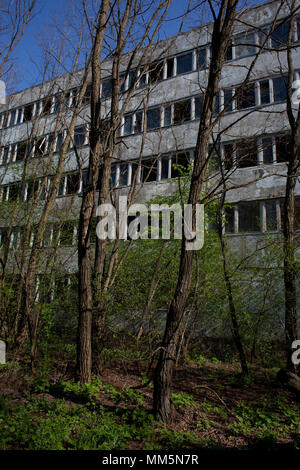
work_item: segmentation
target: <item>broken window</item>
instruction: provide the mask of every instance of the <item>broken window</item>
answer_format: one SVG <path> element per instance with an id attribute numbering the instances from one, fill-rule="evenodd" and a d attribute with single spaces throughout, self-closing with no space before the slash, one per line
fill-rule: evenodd
<path id="1" fill-rule="evenodd" d="M 264 80 L 259 82 L 260 88 L 260 100 L 261 104 L 266 104 L 270 103 L 270 95 L 269 80 Z"/>
<path id="2" fill-rule="evenodd" d="M 250 107 L 255 106 L 255 87 L 254 83 L 251 83 L 242 88 L 238 89 L 237 90 L 237 109 L 245 109 Z"/>
<path id="3" fill-rule="evenodd" d="M 138 133 L 142 131 L 143 121 L 143 111 L 138 111 L 135 116 L 134 133 Z"/>
<path id="4" fill-rule="evenodd" d="M 195 119 L 199 119 L 200 118 L 203 106 L 203 99 L 204 99 L 203 95 L 198 96 L 200 97 L 195 98 Z"/>
<path id="5" fill-rule="evenodd" d="M 177 57 L 177 74 L 187 73 L 193 70 L 193 55 L 191 51 L 190 53 L 178 56 Z"/>
<path id="6" fill-rule="evenodd" d="M 251 201 L 253 202 L 238 203 L 238 225 L 239 229 L 238 231 L 243 233 L 248 232 L 260 232 L 260 205 L 258 201 Z"/>
<path id="7" fill-rule="evenodd" d="M 171 125 L 172 115 L 172 107 L 170 106 L 166 106 L 164 110 L 164 126 L 166 126 Z"/>
<path id="8" fill-rule="evenodd" d="M 133 121 L 133 115 L 131 114 L 127 114 L 126 116 L 125 114 L 124 121 L 123 134 L 126 135 L 128 135 L 132 133 Z"/>
<path id="9" fill-rule="evenodd" d="M 24 109 L 23 122 L 27 122 L 32 120 L 33 114 L 33 104 L 32 104 L 24 107 Z"/>
<path id="10" fill-rule="evenodd" d="M 281 135 L 277 136 L 276 137 L 276 161 L 279 163 L 284 162 L 288 162 L 290 157 L 290 137 L 287 135 Z"/>
<path id="11" fill-rule="evenodd" d="M 277 48 L 286 45 L 288 41 L 289 28 L 289 24 L 288 22 L 284 22 L 275 27 L 272 33 L 271 34 L 271 43 L 272 47 Z"/>
<path id="12" fill-rule="evenodd" d="M 266 227 L 267 231 L 273 231 L 277 230 L 277 220 L 276 201 L 274 200 L 267 200 L 266 202 L 265 200 L 266 220 Z"/>
<path id="13" fill-rule="evenodd" d="M 244 168 L 254 166 L 258 165 L 257 164 L 257 148 L 255 140 L 253 140 L 247 139 L 236 144 L 236 159 L 237 167 L 240 168 Z"/>
<path id="14" fill-rule="evenodd" d="M 190 161 L 188 152 L 181 152 L 177 154 L 172 156 L 171 177 L 172 178 L 176 178 L 182 176 L 187 172 L 189 165 Z"/>
<path id="15" fill-rule="evenodd" d="M 223 149 L 224 162 L 224 166 L 225 170 L 228 170 L 232 168 L 233 166 L 234 151 L 234 147 L 233 144 L 224 144 Z"/>
<path id="16" fill-rule="evenodd" d="M 112 94 L 112 80 L 113 79 L 109 78 L 102 81 L 102 92 L 101 94 L 102 98 L 107 98 L 111 96 Z"/>
<path id="17" fill-rule="evenodd" d="M 148 110 L 147 113 L 147 130 L 155 129 L 160 127 L 160 109 L 159 107 L 157 108 L 153 108 Z"/>
<path id="18" fill-rule="evenodd" d="M 79 172 L 75 172 L 77 173 L 68 174 L 67 176 L 66 193 L 67 195 L 74 194 L 78 193 L 80 186 L 80 176 Z"/>
<path id="19" fill-rule="evenodd" d="M 165 179 L 169 178 L 169 158 L 168 156 L 166 157 L 162 157 L 161 160 L 161 179 Z"/>
<path id="20" fill-rule="evenodd" d="M 199 69 L 203 69 L 207 67 L 207 62 L 206 47 L 202 48 L 198 51 L 198 65 Z"/>
<path id="21" fill-rule="evenodd" d="M 232 100 L 233 94 L 233 89 L 224 89 L 224 108 L 226 112 L 228 111 L 232 111 L 233 109 L 233 98 Z"/>
<path id="22" fill-rule="evenodd" d="M 42 116 L 44 116 L 50 114 L 52 109 L 52 98 L 50 97 L 45 99 L 42 102 Z"/>
<path id="23" fill-rule="evenodd" d="M 39 188 L 39 180 L 37 179 L 32 179 L 27 182 L 27 195 L 26 200 L 29 201 L 30 199 L 34 199 L 37 196 Z"/>
<path id="24" fill-rule="evenodd" d="M 173 123 L 176 124 L 182 123 L 190 120 L 191 118 L 191 104 L 190 100 L 183 100 L 185 101 L 181 101 L 174 103 L 174 116 Z"/>
<path id="25" fill-rule="evenodd" d="M 280 76 L 282 77 L 277 77 L 273 79 L 273 86 L 274 102 L 286 100 L 287 96 L 287 77 L 285 76 Z"/>
<path id="26" fill-rule="evenodd" d="M 163 73 L 164 63 L 162 62 L 157 62 L 150 65 L 148 71 L 148 83 L 150 84 L 154 84 L 159 81 L 163 80 Z"/>
<path id="27" fill-rule="evenodd" d="M 83 124 L 82 126 L 78 126 L 74 128 L 74 146 L 76 147 L 80 147 L 84 145 L 85 144 L 86 132 L 86 128 Z"/>
<path id="28" fill-rule="evenodd" d="M 27 141 L 22 141 L 24 142 L 20 142 L 17 144 L 16 161 L 21 161 L 25 159 L 27 148 Z"/>
<path id="29" fill-rule="evenodd" d="M 272 164 L 273 162 L 273 143 L 272 138 L 263 138 L 262 141 L 263 161 L 264 164 Z"/>
<path id="30" fill-rule="evenodd" d="M 46 137 L 40 137 L 42 138 L 38 138 L 35 142 L 34 156 L 37 157 L 41 157 L 45 154 L 46 146 Z"/>
<path id="31" fill-rule="evenodd" d="M 141 182 L 151 182 L 156 181 L 157 177 L 157 160 L 155 159 L 148 159 L 142 161 L 141 172 Z"/>
<path id="32" fill-rule="evenodd" d="M 235 56 L 237 59 L 253 55 L 256 53 L 256 46 L 255 48 L 256 41 L 254 32 L 250 32 L 246 34 L 235 39 Z"/>
<path id="33" fill-rule="evenodd" d="M 127 163 L 123 163 L 121 164 L 120 165 L 120 171 L 119 182 L 119 186 L 127 186 L 128 182 L 128 165 Z"/>
<path id="34" fill-rule="evenodd" d="M 169 58 L 171 59 L 167 59 L 167 78 L 170 78 L 174 76 L 174 58 Z"/>

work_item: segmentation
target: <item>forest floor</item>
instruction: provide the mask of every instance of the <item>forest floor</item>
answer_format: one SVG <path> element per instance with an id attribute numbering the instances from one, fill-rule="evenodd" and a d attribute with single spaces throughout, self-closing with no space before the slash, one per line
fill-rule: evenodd
<path id="1" fill-rule="evenodd" d="M 122 360 L 106 367 L 101 375 L 94 378 L 92 384 L 80 385 L 71 380 L 74 373 L 73 364 L 53 363 L 47 366 L 47 372 L 33 374 L 25 362 L 10 361 L 5 365 L 0 365 L 0 450 L 100 449 L 104 450 L 121 449 L 147 450 L 166 449 L 300 449 L 300 404 L 293 393 L 283 388 L 276 380 L 277 369 L 252 366 L 249 378 L 240 378 L 238 364 L 225 364 L 216 360 L 210 361 L 200 356 L 200 360 L 178 367 L 174 377 L 172 392 L 174 408 L 174 420 L 167 427 L 155 421 L 151 413 L 153 385 L 146 378 L 146 365 L 134 361 Z"/>

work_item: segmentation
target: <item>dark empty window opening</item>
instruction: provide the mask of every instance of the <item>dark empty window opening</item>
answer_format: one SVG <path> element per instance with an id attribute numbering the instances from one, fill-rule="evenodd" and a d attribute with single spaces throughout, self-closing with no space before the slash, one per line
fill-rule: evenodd
<path id="1" fill-rule="evenodd" d="M 273 79 L 273 88 L 274 98 L 274 102 L 286 100 L 287 96 L 287 77 L 283 76 L 284 77 L 277 77 Z"/>
<path id="2" fill-rule="evenodd" d="M 91 100 L 92 86 L 91 82 L 90 84 L 88 84 L 85 92 L 83 97 L 82 104 L 85 105 L 89 104 Z"/>
<path id="3" fill-rule="evenodd" d="M 119 182 L 119 186 L 127 186 L 128 182 L 128 165 L 127 163 L 123 163 L 121 164 L 120 165 L 120 171 Z"/>
<path id="4" fill-rule="evenodd" d="M 154 63 L 149 66 L 148 75 L 148 83 L 150 84 L 154 84 L 159 81 L 163 80 L 163 73 L 164 63 L 162 62 L 156 62 L 158 63 Z"/>
<path id="5" fill-rule="evenodd" d="M 154 109 L 149 109 L 147 112 L 147 130 L 155 129 L 160 127 L 160 108 L 152 108 Z"/>
<path id="6" fill-rule="evenodd" d="M 266 219 L 266 227 L 267 231 L 273 231 L 277 230 L 277 220 L 276 201 L 274 200 L 267 200 L 269 201 L 265 201 Z"/>
<path id="7" fill-rule="evenodd" d="M 169 178 L 169 157 L 162 157 L 161 160 L 161 179 L 165 179 Z"/>
<path id="8" fill-rule="evenodd" d="M 32 179 L 33 180 L 28 181 L 27 186 L 27 201 L 31 199 L 33 199 L 37 196 L 39 188 L 39 180 L 35 179 L 36 180 Z"/>
<path id="9" fill-rule="evenodd" d="M 260 206 L 258 201 L 252 201 L 254 202 L 239 203 L 238 208 L 239 232 L 260 232 Z"/>
<path id="10" fill-rule="evenodd" d="M 26 156 L 27 146 L 27 142 L 25 141 L 23 142 L 19 142 L 17 145 L 16 161 L 20 161 L 24 160 Z"/>
<path id="11" fill-rule="evenodd" d="M 171 58 L 167 60 L 167 78 L 170 78 L 174 76 L 174 58 Z"/>
<path id="12" fill-rule="evenodd" d="M 255 106 L 255 87 L 254 83 L 251 83 L 244 87 L 239 89 L 237 89 L 237 109 L 245 109 L 250 107 Z"/>
<path id="13" fill-rule="evenodd" d="M 124 135 L 128 135 L 132 133 L 133 121 L 133 115 L 131 114 L 129 115 L 125 115 L 124 120 L 124 126 L 123 131 Z"/>
<path id="14" fill-rule="evenodd" d="M 146 160 L 142 161 L 141 172 L 141 181 L 144 182 L 151 182 L 156 181 L 157 177 L 157 160 L 155 159 L 148 159 L 150 160 Z"/>
<path id="15" fill-rule="evenodd" d="M 252 55 L 256 54 L 255 39 L 255 34 L 253 33 L 249 33 L 235 39 L 235 57 L 238 58 L 246 57 Z"/>
<path id="16" fill-rule="evenodd" d="M 85 126 L 79 126 L 74 128 L 74 143 L 75 147 L 80 147 L 84 145 L 85 143 L 86 130 Z"/>
<path id="17" fill-rule="evenodd" d="M 43 100 L 42 105 L 42 115 L 44 116 L 50 114 L 52 109 L 52 98 L 47 98 Z"/>
<path id="18" fill-rule="evenodd" d="M 207 61 L 206 48 L 203 48 L 198 51 L 198 65 L 199 69 L 203 69 L 207 67 Z"/>
<path id="19" fill-rule="evenodd" d="M 203 99 L 204 99 L 203 95 L 199 96 L 200 97 L 195 98 L 195 119 L 199 119 L 201 115 L 203 107 Z"/>
<path id="20" fill-rule="evenodd" d="M 19 184 L 12 184 L 10 185 L 9 186 L 9 193 L 8 198 L 10 201 L 14 201 L 18 200 L 20 195 L 21 189 L 21 185 Z"/>
<path id="21" fill-rule="evenodd" d="M 227 206 L 226 208 L 225 206 L 225 232 L 228 233 L 234 233 L 234 208 L 232 207 Z"/>
<path id="22" fill-rule="evenodd" d="M 287 45 L 288 40 L 289 28 L 289 24 L 288 22 L 284 22 L 275 27 L 272 33 L 271 34 L 271 41 L 272 47 L 277 48 Z"/>
<path id="23" fill-rule="evenodd" d="M 260 83 L 260 100 L 261 104 L 266 104 L 270 103 L 270 93 L 269 84 L 269 80 L 264 80 L 258 83 Z"/>
<path id="24" fill-rule="evenodd" d="M 67 177 L 66 194 L 74 194 L 78 193 L 80 185 L 80 176 L 79 172 L 78 172 L 67 175 Z"/>
<path id="25" fill-rule="evenodd" d="M 102 98 L 107 98 L 111 96 L 112 94 L 112 80 L 111 78 L 109 79 L 103 80 L 102 85 L 102 95 L 101 93 Z"/>
<path id="26" fill-rule="evenodd" d="M 193 70 L 193 56 L 192 52 L 190 53 L 178 56 L 177 59 L 177 74 L 187 73 Z"/>
<path id="27" fill-rule="evenodd" d="M 34 154 L 35 157 L 40 157 L 44 155 L 45 154 L 46 146 L 46 137 L 42 137 L 42 138 L 37 139 L 35 143 L 35 147 Z"/>
<path id="28" fill-rule="evenodd" d="M 290 155 L 290 137 L 287 135 L 282 135 L 280 136 L 276 136 L 276 160 L 278 163 L 287 162 L 289 161 Z"/>
<path id="29" fill-rule="evenodd" d="M 56 152 L 59 152 L 61 150 L 63 143 L 63 135 L 64 134 L 60 133 L 57 135 L 56 146 Z"/>
<path id="30" fill-rule="evenodd" d="M 182 152 L 172 156 L 171 179 L 172 178 L 176 178 L 182 176 L 184 176 L 187 172 L 189 165 L 190 161 L 189 157 L 189 153 L 183 152 Z"/>
<path id="31" fill-rule="evenodd" d="M 2 149 L 2 156 L 1 165 L 6 165 L 8 163 L 9 153 L 9 146 L 7 146 Z"/>
<path id="32" fill-rule="evenodd" d="M 23 122 L 27 122 L 32 120 L 33 116 L 33 105 L 28 105 L 24 107 L 24 109 Z"/>
<path id="33" fill-rule="evenodd" d="M 225 60 L 227 61 L 231 61 L 232 59 L 232 42 L 230 41 L 226 50 L 225 56 Z"/>
<path id="34" fill-rule="evenodd" d="M 257 149 L 256 142 L 253 140 L 243 140 L 245 141 L 238 142 L 236 145 L 236 159 L 237 167 L 242 168 L 250 167 L 258 165 L 257 164 Z"/>
<path id="35" fill-rule="evenodd" d="M 191 118 L 191 105 L 190 100 L 183 100 L 185 101 L 176 102 L 174 105 L 174 124 L 177 124 L 185 122 L 190 120 Z"/>
<path id="36" fill-rule="evenodd" d="M 228 112 L 233 110 L 233 89 L 224 89 L 224 108 L 226 112 Z"/>
<path id="37" fill-rule="evenodd" d="M 233 166 L 234 152 L 234 148 L 233 144 L 225 144 L 223 148 L 224 162 L 224 166 L 225 170 L 228 170 L 232 168 Z"/>
<path id="38" fill-rule="evenodd" d="M 137 133 L 142 132 L 143 122 L 143 112 L 141 111 L 136 113 L 135 118 L 134 133 Z"/>
<path id="39" fill-rule="evenodd" d="M 166 106 L 164 110 L 164 126 L 166 126 L 171 125 L 172 117 L 172 110 L 171 106 Z"/>

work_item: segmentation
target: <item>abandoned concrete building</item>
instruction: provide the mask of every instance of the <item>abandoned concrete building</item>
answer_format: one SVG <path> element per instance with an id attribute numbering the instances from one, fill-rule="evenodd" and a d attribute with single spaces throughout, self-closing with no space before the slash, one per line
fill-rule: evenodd
<path id="1" fill-rule="evenodd" d="M 227 217 L 226 232 L 240 250 L 254 243 L 267 232 L 280 231 L 281 207 L 285 192 L 285 180 L 289 127 L 286 112 L 286 90 L 287 66 L 285 45 L 288 37 L 290 12 L 287 3 L 283 6 L 277 0 L 240 12 L 236 20 L 231 45 L 227 51 L 215 112 L 216 116 L 222 112 L 222 117 L 216 124 L 212 142 L 218 143 L 210 148 L 218 154 L 227 173 L 227 199 L 232 205 Z M 136 170 L 139 187 L 138 201 L 146 201 L 157 195 L 167 195 L 177 186 L 178 164 L 186 167 L 193 158 L 193 152 L 196 142 L 204 87 L 206 82 L 211 51 L 210 45 L 211 25 L 208 24 L 157 43 L 152 51 L 151 62 L 139 77 L 135 92 L 122 119 L 111 175 L 113 190 L 125 195 L 128 191 Z M 5 240 L 8 222 L 14 226 L 9 242 L 17 250 L 21 245 L 23 208 L 11 222 L 7 204 L 19 200 L 21 208 L 32 199 L 43 183 L 40 205 L 46 197 L 51 181 L 51 173 L 57 164 L 59 152 L 76 97 L 82 74 L 78 73 L 71 77 L 65 77 L 26 89 L 8 97 L 7 105 L 1 107 L 0 122 L 1 143 L 0 166 L 1 201 L 1 238 Z M 56 242 L 62 248 L 74 248 L 59 259 L 62 269 L 70 273 L 77 271 L 76 238 L 77 223 L 81 200 L 80 196 L 85 182 L 88 155 L 89 95 L 88 90 L 78 118 L 55 205 L 48 223 L 43 244 L 46 249 Z M 101 93 L 103 122 L 107 119 L 112 87 L 110 75 L 111 59 L 103 61 Z M 300 79 L 300 14 L 293 21 L 293 48 L 292 55 L 295 72 L 294 80 Z M 48 150 L 53 140 L 57 113 L 64 90 L 66 115 L 56 138 L 54 155 L 49 163 Z M 260 47 L 265 42 L 265 50 L 259 56 L 254 66 L 247 86 L 241 94 L 237 93 Z M 122 92 L 125 96 L 132 74 L 128 73 L 123 79 Z M 300 187 L 297 183 L 297 210 L 300 214 Z M 137 163 L 142 152 L 141 166 Z M 126 71 L 126 53 L 123 66 Z M 43 179 L 47 170 L 47 182 Z M 144 99 L 147 94 L 147 107 Z M 300 229 L 300 220 L 296 224 Z"/>

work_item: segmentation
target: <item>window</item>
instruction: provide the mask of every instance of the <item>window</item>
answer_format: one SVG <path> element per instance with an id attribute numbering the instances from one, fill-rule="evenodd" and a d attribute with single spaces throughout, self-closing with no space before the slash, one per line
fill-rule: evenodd
<path id="1" fill-rule="evenodd" d="M 26 141 L 20 142 L 17 144 L 16 161 L 20 161 L 24 160 L 24 159 L 26 155 L 27 146 L 27 142 Z"/>
<path id="2" fill-rule="evenodd" d="M 193 56 L 192 52 L 190 53 L 178 56 L 177 59 L 177 74 L 187 73 L 193 70 Z"/>
<path id="3" fill-rule="evenodd" d="M 255 87 L 254 83 L 251 83 L 242 88 L 238 89 L 237 90 L 237 109 L 245 109 L 250 107 L 255 106 Z"/>
<path id="4" fill-rule="evenodd" d="M 46 137 L 41 137 L 36 140 L 35 145 L 34 156 L 37 157 L 41 157 L 45 154 L 46 146 Z"/>
<path id="5" fill-rule="evenodd" d="M 252 166 L 256 166 L 257 164 L 257 151 L 256 142 L 253 140 L 248 140 L 250 139 L 236 143 L 236 159 L 237 167 L 242 168 L 250 167 Z"/>
<path id="6" fill-rule="evenodd" d="M 169 158 L 168 156 L 166 157 L 162 157 L 161 160 L 161 179 L 165 179 L 169 178 Z"/>
<path id="7" fill-rule="evenodd" d="M 61 149 L 63 144 L 63 133 L 59 133 L 57 136 L 55 151 L 58 152 L 60 152 Z"/>
<path id="8" fill-rule="evenodd" d="M 78 193 L 80 185 L 80 176 L 79 172 L 75 172 L 77 173 L 68 174 L 67 177 L 66 194 L 71 195 L 69 194 L 74 194 Z"/>
<path id="9" fill-rule="evenodd" d="M 80 126 L 75 127 L 74 132 L 74 146 L 76 147 L 80 147 L 84 145 L 85 143 L 86 133 L 86 129 L 84 125 Z"/>
<path id="10" fill-rule="evenodd" d="M 190 100 L 183 100 L 185 101 L 176 102 L 174 105 L 174 118 L 173 123 L 176 124 L 182 123 L 190 120 L 191 118 L 191 105 Z"/>
<path id="11" fill-rule="evenodd" d="M 263 162 L 265 164 L 272 164 L 273 162 L 273 142 L 272 138 L 263 138 L 262 141 Z"/>
<path id="12" fill-rule="evenodd" d="M 149 66 L 148 75 L 148 83 L 150 84 L 154 84 L 159 81 L 163 80 L 163 75 L 164 63 L 162 62 L 156 62 L 158 63 L 154 63 Z"/>
<path id="13" fill-rule="evenodd" d="M 117 167 L 116 165 L 112 165 L 111 168 L 111 183 L 113 187 L 116 185 L 116 173 Z"/>
<path id="14" fill-rule="evenodd" d="M 61 94 L 57 94 L 54 98 L 54 112 L 57 113 L 59 112 L 60 106 L 62 102 L 62 94 L 60 93 Z"/>
<path id="15" fill-rule="evenodd" d="M 39 180 L 37 179 L 33 179 L 29 181 L 28 180 L 27 185 L 26 200 L 29 201 L 30 199 L 34 199 L 37 196 L 39 188 Z"/>
<path id="16" fill-rule="evenodd" d="M 125 115 L 124 120 L 123 134 L 126 135 L 128 135 L 132 133 L 133 121 L 133 115 L 131 114 L 127 114 L 129 115 Z"/>
<path id="17" fill-rule="evenodd" d="M 287 77 L 281 76 L 282 77 L 277 77 L 273 79 L 273 88 L 274 98 L 274 102 L 286 100 L 287 96 L 287 90 L 286 81 Z"/>
<path id="18" fill-rule="evenodd" d="M 8 163 L 9 155 L 9 146 L 7 146 L 1 149 L 1 160 L 0 164 L 2 165 L 6 165 Z"/>
<path id="19" fill-rule="evenodd" d="M 288 40 L 289 27 L 289 23 L 285 22 L 280 24 L 274 28 L 273 32 L 271 34 L 271 43 L 272 47 L 277 48 L 278 48 L 287 44 Z"/>
<path id="20" fill-rule="evenodd" d="M 200 118 L 203 106 L 203 99 L 204 99 L 203 95 L 199 96 L 200 97 L 195 98 L 195 119 L 199 119 Z"/>
<path id="21" fill-rule="evenodd" d="M 223 148 L 224 162 L 224 166 L 225 170 L 228 170 L 232 168 L 233 166 L 234 147 L 233 144 L 224 144 Z"/>
<path id="22" fill-rule="evenodd" d="M 121 164 L 120 165 L 120 173 L 119 182 L 119 186 L 127 186 L 128 182 L 128 165 L 127 163 L 123 163 Z"/>
<path id="23" fill-rule="evenodd" d="M 5 113 L 3 119 L 3 128 L 7 128 L 8 126 L 9 117 L 9 113 Z"/>
<path id="24" fill-rule="evenodd" d="M 64 175 L 60 180 L 59 184 L 58 191 L 57 195 L 60 196 L 64 195 L 65 191 L 65 182 L 66 178 Z"/>
<path id="25" fill-rule="evenodd" d="M 11 201 L 15 201 L 19 199 L 21 189 L 21 185 L 19 184 L 10 184 L 9 186 L 9 190 L 8 199 Z"/>
<path id="26" fill-rule="evenodd" d="M 11 111 L 10 116 L 10 126 L 12 126 L 16 123 L 15 122 L 17 111 L 16 109 L 15 109 Z"/>
<path id="27" fill-rule="evenodd" d="M 171 124 L 172 118 L 172 107 L 170 106 L 166 106 L 164 110 L 164 126 L 172 125 Z"/>
<path id="28" fill-rule="evenodd" d="M 42 116 L 49 115 L 51 113 L 52 107 L 52 98 L 50 97 L 45 99 L 44 99 L 42 103 Z"/>
<path id="29" fill-rule="evenodd" d="M 101 94 L 102 98 L 107 98 L 111 96 L 112 94 L 112 79 L 111 78 L 103 80 L 102 85 L 102 92 Z"/>
<path id="30" fill-rule="evenodd" d="M 228 233 L 234 233 L 234 208 L 232 207 L 227 206 L 226 208 L 225 206 L 225 232 Z"/>
<path id="31" fill-rule="evenodd" d="M 230 41 L 226 50 L 225 56 L 225 60 L 228 61 L 232 60 L 232 42 Z"/>
<path id="32" fill-rule="evenodd" d="M 23 122 L 27 122 L 32 120 L 33 116 L 33 104 L 32 104 L 24 107 L 24 111 Z"/>
<path id="33" fill-rule="evenodd" d="M 160 108 L 152 108 L 154 109 L 149 109 L 147 112 L 147 130 L 155 129 L 160 127 Z"/>
<path id="34" fill-rule="evenodd" d="M 167 60 L 167 78 L 170 78 L 174 76 L 174 58 L 171 58 Z"/>
<path id="35" fill-rule="evenodd" d="M 238 58 L 246 57 L 252 55 L 256 54 L 255 39 L 255 35 L 252 31 L 248 33 L 235 39 L 235 57 Z"/>
<path id="36" fill-rule="evenodd" d="M 82 104 L 85 105 L 89 104 L 91 100 L 92 84 L 90 84 L 92 83 L 88 84 L 85 92 L 83 97 Z"/>
<path id="37" fill-rule="evenodd" d="M 290 139 L 288 135 L 283 135 L 279 136 L 276 136 L 276 161 L 279 163 L 283 162 L 287 162 L 289 161 L 290 153 Z"/>
<path id="38" fill-rule="evenodd" d="M 201 48 L 198 52 L 198 67 L 199 69 L 203 69 L 207 67 L 207 63 L 206 48 Z"/>
<path id="39" fill-rule="evenodd" d="M 102 119 L 100 123 L 100 137 L 102 145 L 106 145 L 107 144 L 107 140 L 109 136 L 110 132 L 110 120 L 106 119 Z"/>
<path id="40" fill-rule="evenodd" d="M 148 159 L 150 160 L 146 160 L 142 161 L 141 170 L 141 182 L 151 182 L 156 181 L 157 177 L 157 160 L 155 159 Z"/>
<path id="41" fill-rule="evenodd" d="M 252 201 L 254 202 L 240 203 L 238 205 L 238 225 L 239 229 L 238 231 L 243 233 L 248 232 L 256 232 L 260 231 L 260 206 L 258 201 Z"/>
<path id="42" fill-rule="evenodd" d="M 21 123 L 22 115 L 22 108 L 20 108 L 17 110 L 17 114 L 16 123 L 17 124 Z"/>
<path id="43" fill-rule="evenodd" d="M 232 111 L 233 109 L 233 98 L 232 100 L 233 94 L 233 89 L 224 89 L 224 108 L 226 112 L 228 111 Z"/>
<path id="44" fill-rule="evenodd" d="M 187 152 L 182 152 L 172 156 L 171 177 L 172 178 L 176 178 L 182 176 L 187 170 L 190 162 L 189 157 L 189 153 Z"/>
<path id="45" fill-rule="evenodd" d="M 277 230 L 277 220 L 276 201 L 274 200 L 267 200 L 269 201 L 265 201 L 266 219 L 266 230 L 268 231 L 272 231 Z"/>
<path id="46" fill-rule="evenodd" d="M 143 119 L 143 111 L 140 111 L 136 113 L 135 118 L 134 133 L 138 133 L 142 131 Z"/>
<path id="47" fill-rule="evenodd" d="M 261 104 L 266 104 L 270 103 L 270 93 L 269 84 L 269 80 L 264 80 L 259 82 L 260 90 L 260 100 Z"/>

